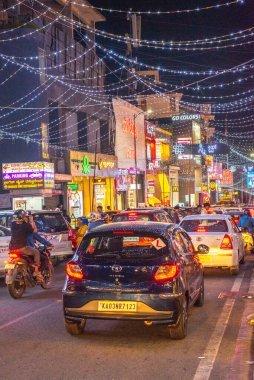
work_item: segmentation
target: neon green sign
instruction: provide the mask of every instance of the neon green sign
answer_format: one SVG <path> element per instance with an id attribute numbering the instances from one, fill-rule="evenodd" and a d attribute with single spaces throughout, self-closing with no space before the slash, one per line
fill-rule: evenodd
<path id="1" fill-rule="evenodd" d="M 83 174 L 88 175 L 90 172 L 90 164 L 87 156 L 84 156 L 82 160 L 82 172 Z"/>

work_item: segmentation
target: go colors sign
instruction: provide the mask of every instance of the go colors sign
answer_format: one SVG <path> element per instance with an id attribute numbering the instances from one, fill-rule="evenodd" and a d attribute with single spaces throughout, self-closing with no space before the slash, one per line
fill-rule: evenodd
<path id="1" fill-rule="evenodd" d="M 2 174 L 3 188 L 7 190 L 10 189 L 50 189 L 54 188 L 54 164 L 47 162 L 27 162 L 25 163 L 6 163 L 2 164 Z"/>

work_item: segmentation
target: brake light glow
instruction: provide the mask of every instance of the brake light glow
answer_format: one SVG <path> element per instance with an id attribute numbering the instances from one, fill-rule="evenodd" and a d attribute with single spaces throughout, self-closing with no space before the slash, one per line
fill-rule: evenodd
<path id="1" fill-rule="evenodd" d="M 73 279 L 82 280 L 84 277 L 81 269 L 78 264 L 77 264 L 73 262 L 68 262 L 66 266 L 66 272 L 69 277 Z"/>
<path id="2" fill-rule="evenodd" d="M 160 266 L 155 274 L 154 279 L 159 282 L 169 281 L 174 279 L 178 274 L 179 273 L 179 269 L 177 265 L 173 265 L 165 264 L 167 265 L 162 265 Z"/>
<path id="3" fill-rule="evenodd" d="M 9 252 L 8 254 L 10 258 L 15 259 L 19 257 L 19 255 L 17 253 L 13 252 Z"/>
<path id="4" fill-rule="evenodd" d="M 135 212 L 131 212 L 127 214 L 130 216 L 134 216 L 139 215 Z"/>
<path id="5" fill-rule="evenodd" d="M 207 232 L 208 231 L 207 227 L 198 227 L 196 230 L 196 232 Z"/>
<path id="6" fill-rule="evenodd" d="M 226 234 L 223 239 L 221 244 L 220 249 L 233 249 L 232 241 L 230 236 Z"/>
<path id="7" fill-rule="evenodd" d="M 133 235 L 133 231 L 113 231 L 113 234 L 116 235 Z"/>

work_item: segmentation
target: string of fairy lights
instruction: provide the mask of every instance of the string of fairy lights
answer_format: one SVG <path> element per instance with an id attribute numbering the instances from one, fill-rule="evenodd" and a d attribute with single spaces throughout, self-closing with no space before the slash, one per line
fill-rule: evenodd
<path id="1" fill-rule="evenodd" d="M 0 105 L 1 131 L 1 137 L 20 138 L 41 144 L 39 121 L 47 116 L 49 107 L 33 107 L 36 101 L 40 98 L 56 84 L 63 86 L 64 90 L 55 100 L 65 104 L 77 96 L 82 96 L 81 100 L 70 110 L 60 116 L 59 122 L 64 122 L 71 112 L 81 110 L 94 109 L 88 117 L 87 121 L 92 130 L 97 123 L 96 116 L 107 118 L 111 112 L 111 100 L 122 90 L 129 88 L 137 88 L 141 84 L 143 89 L 137 89 L 130 95 L 121 95 L 122 98 L 130 102 L 135 101 L 137 95 L 145 95 L 148 89 L 154 98 L 151 104 L 156 104 L 158 97 L 167 98 L 169 94 L 175 91 L 183 91 L 183 98 L 178 104 L 191 112 L 197 111 L 201 101 L 212 103 L 212 114 L 224 116 L 217 119 L 213 123 L 218 138 L 227 138 L 233 141 L 232 147 L 236 147 L 239 153 L 238 140 L 249 143 L 248 148 L 252 146 L 250 140 L 254 134 L 252 130 L 254 115 L 246 115 L 236 118 L 235 114 L 248 112 L 252 113 L 254 100 L 252 81 L 254 64 L 251 60 L 230 69 L 192 71 L 183 69 L 175 70 L 165 67 L 156 66 L 125 56 L 94 41 L 86 35 L 82 35 L 83 40 L 89 47 L 65 62 L 60 62 L 59 57 L 67 55 L 79 46 L 78 42 L 53 51 L 44 51 L 44 59 L 55 61 L 51 66 L 41 67 L 37 65 L 41 58 L 41 55 L 21 56 L 0 54 L 3 64 L 0 69 L 0 74 L 7 69 L 8 74 L 0 83 L 0 87 L 5 86 L 24 70 L 32 75 L 45 75 L 45 80 L 26 94 L 7 105 Z M 49 33 L 50 28 L 59 23 L 70 28 L 81 28 L 94 35 L 109 39 L 119 43 L 136 43 L 136 40 L 119 34 L 114 34 L 85 25 L 81 22 L 53 9 L 39 0 L 34 1 L 43 8 L 43 12 L 36 10 L 33 17 L 22 25 L 24 29 L 28 24 L 37 23 L 38 27 L 28 32 L 20 33 L 16 36 L 17 27 L 7 30 L 0 31 L 0 35 L 7 35 L 1 42 L 6 44 L 34 36 L 39 33 Z M 161 40 L 138 40 L 139 46 L 155 49 L 170 50 L 207 50 L 232 48 L 238 46 L 250 45 L 254 43 L 254 26 L 226 34 L 207 38 L 192 40 L 165 41 Z M 141 15 L 154 15 L 192 13 L 231 6 L 236 5 L 243 5 L 243 1 L 236 0 L 193 9 L 161 10 L 136 10 L 135 13 Z M 100 49 L 104 55 L 95 62 L 86 64 L 85 68 L 75 69 L 76 77 L 70 77 L 69 72 L 61 73 L 69 66 L 85 59 L 90 53 L 95 55 L 95 49 Z M 133 71 L 133 67 L 138 67 L 142 69 L 157 70 L 161 73 L 169 74 L 174 76 L 174 81 L 164 79 L 157 83 L 153 79 L 142 76 L 137 72 Z M 77 121 L 68 125 L 67 130 L 70 140 L 69 149 L 75 146 L 75 128 L 79 127 Z M 48 128 L 51 135 L 51 142 L 55 142 L 52 146 L 57 147 L 57 133 L 53 131 L 58 120 L 54 120 Z M 241 77 L 213 84 L 214 77 L 221 76 L 228 74 Z M 100 65 L 105 67 L 105 61 L 114 62 L 113 68 L 96 74 L 95 68 Z M 102 11 L 113 13 L 134 13 L 134 11 L 104 8 L 90 7 Z M 205 77 L 200 81 L 192 81 L 188 84 L 180 84 L 183 76 L 187 77 L 200 76 Z M 203 96 L 202 91 L 223 91 L 225 88 L 233 93 Z M 7 119 L 13 114 L 28 111 L 32 111 L 29 115 L 18 117 L 15 122 L 11 122 Z M 240 133 L 236 132 L 230 132 L 230 136 L 225 135 L 216 128 L 241 129 Z M 34 10 L 34 7 L 27 6 L 24 1 L 19 1 L 12 7 L 6 8 L 6 13 L 11 8 L 22 5 Z M 101 78 L 101 85 L 94 86 L 93 79 Z M 103 83 L 112 76 L 116 76 L 117 81 Z M 89 6 L 84 3 L 80 4 L 74 1 L 73 4 L 84 8 Z M 109 137 L 109 132 L 100 137 L 102 142 Z M 40 20 L 47 15 L 47 22 L 44 26 Z M 10 73 L 9 66 L 13 66 L 14 70 Z M 16 129 L 20 129 L 20 133 L 12 132 Z M 165 106 L 165 114 L 170 109 Z M 80 132 L 85 134 L 85 126 Z M 96 142 L 91 138 L 91 145 Z M 203 80 L 210 82 L 204 85 Z M 230 118 L 225 121 L 225 115 Z M 177 77 L 179 84 L 175 83 Z M 178 128 L 185 129 L 183 125 Z"/>
<path id="2" fill-rule="evenodd" d="M 73 4 L 80 7 L 85 8 L 90 8 L 98 10 L 103 12 L 116 13 L 135 13 L 139 15 L 161 15 L 165 14 L 167 15 L 172 14 L 176 14 L 187 13 L 205 11 L 213 9 L 218 9 L 224 7 L 228 7 L 232 5 L 243 4 L 245 0 L 234 0 L 232 1 L 222 2 L 220 3 L 212 4 L 208 6 L 198 7 L 185 9 L 165 10 L 159 10 L 161 9 L 153 10 L 140 10 L 126 9 L 128 10 L 110 8 L 104 7 L 97 7 L 83 3 L 81 3 L 73 1 Z"/>

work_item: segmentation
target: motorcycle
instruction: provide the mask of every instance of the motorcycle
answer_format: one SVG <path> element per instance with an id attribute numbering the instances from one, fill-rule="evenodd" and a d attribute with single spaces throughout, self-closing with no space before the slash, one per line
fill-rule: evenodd
<path id="1" fill-rule="evenodd" d="M 18 299 L 22 297 L 27 287 L 34 287 L 39 284 L 43 289 L 47 289 L 51 287 L 52 282 L 54 273 L 54 269 L 52 263 L 50 259 L 50 249 L 45 246 L 40 246 L 36 248 L 40 250 L 41 261 L 39 269 L 43 277 L 42 283 L 37 283 L 34 274 L 33 259 L 32 257 L 21 254 L 18 250 L 9 252 L 10 261 L 6 262 L 5 268 L 6 272 L 5 280 L 10 296 L 15 299 Z"/>

